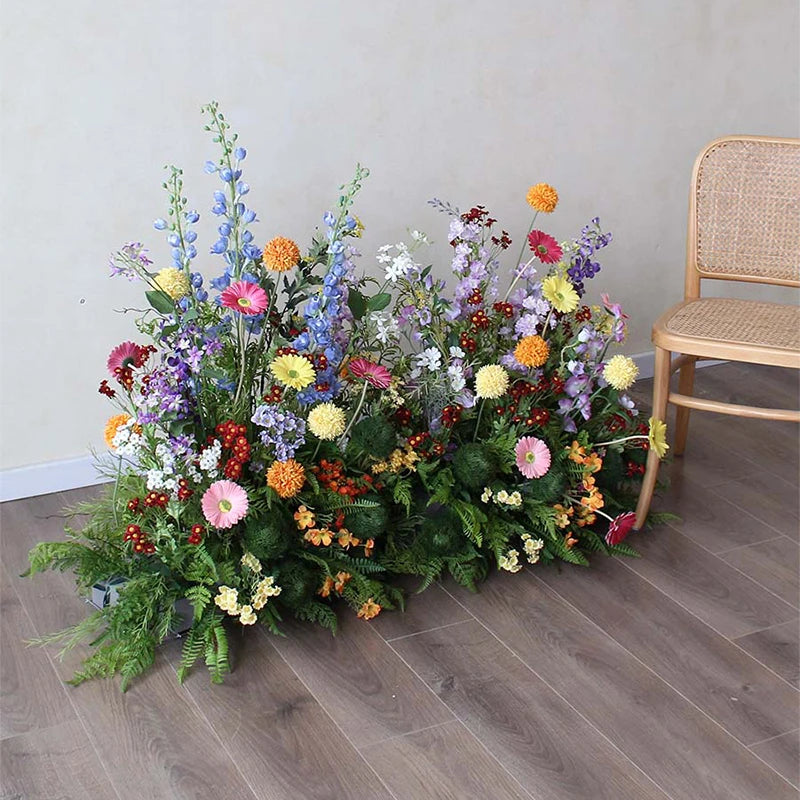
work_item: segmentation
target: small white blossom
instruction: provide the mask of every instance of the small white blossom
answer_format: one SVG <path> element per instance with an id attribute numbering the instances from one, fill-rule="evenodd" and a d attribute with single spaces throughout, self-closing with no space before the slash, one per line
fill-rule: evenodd
<path id="1" fill-rule="evenodd" d="M 523 565 L 519 564 L 518 557 L 519 559 L 519 551 L 512 549 L 507 552 L 505 556 L 501 557 L 499 561 L 499 568 L 514 573 L 515 573 L 521 570 Z"/>
<path id="2" fill-rule="evenodd" d="M 419 369 L 426 369 L 431 372 L 435 372 L 440 371 L 442 359 L 440 351 L 435 347 L 428 347 L 414 357 L 415 366 Z"/>
<path id="3" fill-rule="evenodd" d="M 391 341 L 396 341 L 399 337 L 399 327 L 397 321 L 391 314 L 380 312 L 373 312 L 370 316 L 370 321 L 375 325 L 376 331 L 376 338 L 383 344 L 387 344 Z"/>
<path id="4" fill-rule="evenodd" d="M 457 393 L 462 391 L 466 385 L 466 380 L 463 369 L 457 365 L 450 365 L 447 370 L 450 381 L 451 390 Z"/>

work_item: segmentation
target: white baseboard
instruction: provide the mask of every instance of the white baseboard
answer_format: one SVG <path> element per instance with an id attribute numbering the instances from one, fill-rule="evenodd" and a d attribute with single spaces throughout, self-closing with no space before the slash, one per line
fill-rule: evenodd
<path id="1" fill-rule="evenodd" d="M 18 499 L 60 491 L 65 491 L 106 482 L 107 478 L 96 473 L 94 456 L 85 456 L 0 471 L 0 502 Z M 639 368 L 639 379 L 652 378 L 654 373 L 654 355 L 653 350 L 631 356 Z M 720 361 L 700 361 L 697 368 L 724 363 Z"/>
<path id="2" fill-rule="evenodd" d="M 67 459 L 0 471 L 0 502 L 63 491 L 107 482 L 108 478 L 98 475 L 95 466 L 95 458 L 91 456 Z"/>

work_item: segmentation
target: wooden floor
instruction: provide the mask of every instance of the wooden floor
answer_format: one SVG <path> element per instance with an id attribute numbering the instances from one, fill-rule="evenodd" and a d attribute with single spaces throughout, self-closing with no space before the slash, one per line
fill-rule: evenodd
<path id="1" fill-rule="evenodd" d="M 162 647 L 156 668 L 123 696 L 111 681 L 66 688 L 76 657 L 59 664 L 46 650 L 24 647 L 21 640 L 71 624 L 87 613 L 66 574 L 20 580 L 27 550 L 39 539 L 60 536 L 59 509 L 85 494 L 85 490 L 8 503 L 2 509 L 2 785 L 1 798 L 76 798 L 343 799 L 574 800 L 778 800 L 798 797 L 798 431 L 790 424 L 694 414 L 687 456 L 671 466 L 672 487 L 658 504 L 681 514 L 682 521 L 631 538 L 644 556 L 638 560 L 595 559 L 591 569 L 547 567 L 492 577 L 478 595 L 446 583 L 410 600 L 406 614 L 384 614 L 369 624 L 347 616 L 337 637 L 293 624 L 284 639 L 249 629 L 234 644 L 235 670 L 223 687 L 213 687 L 200 669 L 180 688 L 174 678 L 179 642 Z M 789 406 L 797 403 L 797 382 L 777 370 L 723 364 L 698 372 L 698 393 Z"/>

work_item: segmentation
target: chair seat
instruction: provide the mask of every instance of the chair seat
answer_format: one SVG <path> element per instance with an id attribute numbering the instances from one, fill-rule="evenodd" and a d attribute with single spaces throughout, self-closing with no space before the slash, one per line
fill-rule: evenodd
<path id="1" fill-rule="evenodd" d="M 800 368 L 800 306 L 727 298 L 700 298 L 683 302 L 671 308 L 656 321 L 653 330 L 653 341 L 658 346 L 671 351 L 700 356 Z"/>

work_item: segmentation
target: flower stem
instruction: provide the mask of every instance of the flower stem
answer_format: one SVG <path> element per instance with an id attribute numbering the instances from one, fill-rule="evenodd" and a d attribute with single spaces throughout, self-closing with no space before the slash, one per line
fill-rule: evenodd
<path id="1" fill-rule="evenodd" d="M 346 438 L 357 419 L 360 413 L 364 403 L 368 386 L 368 381 L 365 380 L 363 387 L 357 406 L 351 419 L 347 427 L 339 440 L 340 448 L 342 443 Z"/>
<path id="2" fill-rule="evenodd" d="M 473 438 L 473 442 L 477 440 L 477 437 L 484 408 L 486 401 L 487 400 L 483 399 L 480 406 Z"/>
<path id="3" fill-rule="evenodd" d="M 603 446 L 609 446 L 615 444 L 620 444 L 629 441 L 641 439 L 649 439 L 648 435 L 639 434 L 610 441 L 606 442 L 596 443 L 594 445 L 595 448 Z"/>

